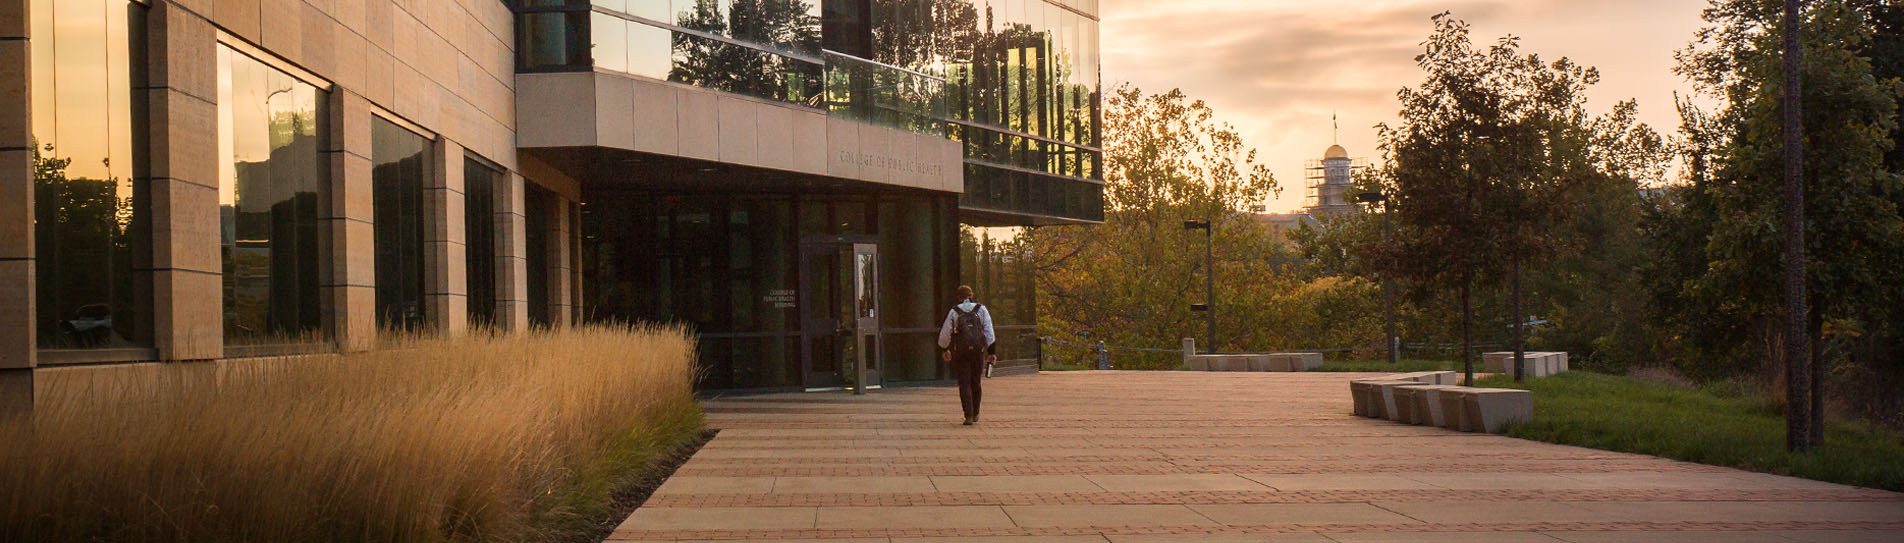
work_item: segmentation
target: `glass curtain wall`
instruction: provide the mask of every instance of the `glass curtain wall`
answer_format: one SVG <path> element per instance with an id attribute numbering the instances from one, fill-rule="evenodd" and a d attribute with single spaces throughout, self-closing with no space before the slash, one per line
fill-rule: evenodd
<path id="1" fill-rule="evenodd" d="M 597 0 L 530 0 L 516 7 L 518 22 L 518 70 L 527 72 L 604 70 L 690 84 L 772 100 L 819 106 L 821 101 L 820 8 L 816 0 Z"/>
<path id="2" fill-rule="evenodd" d="M 432 142 L 383 118 L 372 116 L 373 210 L 377 320 L 379 325 L 384 330 L 414 330 L 422 326 L 425 318 L 423 301 L 424 287 L 423 236 L 425 216 L 423 205 L 424 188 L 433 174 L 429 151 Z"/>
<path id="3" fill-rule="evenodd" d="M 953 37 L 935 52 L 946 74 L 951 137 L 963 144 L 968 163 L 963 207 L 1085 220 L 1102 221 L 1101 120 L 1101 84 L 1098 67 L 1098 25 L 1095 2 L 1031 0 L 965 0 L 953 8 L 954 12 L 934 17 L 948 24 L 935 31 Z"/>
<path id="4" fill-rule="evenodd" d="M 986 304 L 994 318 L 998 341 L 998 355 L 1001 360 L 1031 360 L 1038 355 L 1033 254 L 1027 227 L 979 227 L 961 224 L 960 237 L 960 282 L 973 287 L 979 302 Z"/>
<path id="5" fill-rule="evenodd" d="M 133 178 L 135 160 L 142 160 L 143 107 L 134 105 L 130 94 L 142 80 L 144 6 L 125 0 L 32 0 L 31 5 L 31 103 L 33 147 L 37 345 L 43 349 L 138 348 L 151 346 L 150 275 L 139 271 L 150 268 L 149 188 L 147 183 Z"/>
<path id="6" fill-rule="evenodd" d="M 319 272 L 328 262 L 327 226 L 318 219 L 327 208 L 328 163 L 319 152 L 324 148 L 325 92 L 253 58 L 218 45 L 219 191 L 223 269 L 225 342 L 229 346 L 312 343 L 323 340 Z"/>
<path id="7" fill-rule="evenodd" d="M 504 179 L 504 173 L 485 162 L 466 157 L 464 165 L 465 199 L 465 218 L 467 285 L 469 322 L 472 328 L 494 325 L 497 306 L 497 208 L 496 196 Z"/>
<path id="8" fill-rule="evenodd" d="M 595 319 L 689 324 L 698 335 L 704 376 L 699 386 L 710 389 L 801 387 L 799 240 L 812 236 L 871 236 L 879 245 L 881 324 L 884 335 L 884 370 L 888 382 L 942 379 L 945 375 L 935 351 L 937 324 L 949 302 L 955 246 L 952 197 L 764 194 L 664 194 L 607 190 L 586 192 L 585 218 L 581 222 L 584 302 Z"/>

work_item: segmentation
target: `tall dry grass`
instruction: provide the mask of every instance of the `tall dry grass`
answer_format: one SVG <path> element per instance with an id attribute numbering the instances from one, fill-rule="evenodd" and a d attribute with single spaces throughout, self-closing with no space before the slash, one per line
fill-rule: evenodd
<path id="1" fill-rule="evenodd" d="M 562 495 L 603 456 L 663 433 L 691 431 L 700 422 L 693 396 L 693 341 L 679 329 L 592 325 L 542 333 L 501 336 L 479 333 L 452 339 L 400 339 L 375 352 L 290 361 L 147 365 L 117 369 L 41 371 L 43 397 L 30 416 L 0 423 L 0 539 L 16 541 L 369 541 L 518 540 L 538 538 L 537 524 L 574 501 Z"/>

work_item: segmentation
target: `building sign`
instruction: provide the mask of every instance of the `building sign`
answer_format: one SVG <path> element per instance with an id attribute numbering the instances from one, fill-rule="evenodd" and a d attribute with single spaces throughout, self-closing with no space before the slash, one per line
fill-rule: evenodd
<path id="1" fill-rule="evenodd" d="M 770 290 L 767 294 L 762 297 L 763 304 L 775 309 L 790 309 L 796 307 L 796 295 L 794 290 Z"/>
<path id="2" fill-rule="evenodd" d="M 884 154 L 855 151 L 839 151 L 835 159 L 842 164 L 856 166 L 862 168 L 876 168 L 901 173 L 935 176 L 941 175 L 945 166 L 941 164 L 926 162 L 911 158 L 899 157 Z"/>

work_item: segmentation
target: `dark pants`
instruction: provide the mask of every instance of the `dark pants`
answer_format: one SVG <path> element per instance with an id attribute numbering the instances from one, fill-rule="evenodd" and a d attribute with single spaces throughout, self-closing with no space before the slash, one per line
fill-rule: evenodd
<path id="1" fill-rule="evenodd" d="M 985 357 L 984 353 L 960 354 L 954 353 L 952 363 L 952 368 L 958 382 L 961 402 L 964 414 L 968 418 L 978 417 L 982 393 L 981 386 L 985 363 Z"/>

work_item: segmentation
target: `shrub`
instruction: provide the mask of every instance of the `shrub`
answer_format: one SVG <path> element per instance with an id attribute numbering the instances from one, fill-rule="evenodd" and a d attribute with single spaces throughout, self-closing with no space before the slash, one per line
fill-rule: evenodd
<path id="1" fill-rule="evenodd" d="M 578 480 L 604 457 L 665 431 L 683 433 L 699 421 L 693 391 L 693 340 L 676 328 L 591 326 L 526 334 L 397 339 L 378 351 L 314 358 L 149 365 L 40 371 L 42 396 L 33 412 L 0 427 L 0 540 L 363 541 L 523 540 L 538 533 L 537 524 L 576 502 L 564 493 L 590 483 Z"/>

